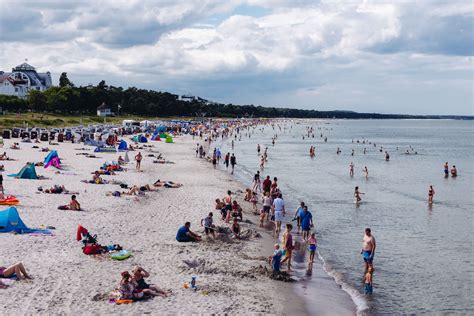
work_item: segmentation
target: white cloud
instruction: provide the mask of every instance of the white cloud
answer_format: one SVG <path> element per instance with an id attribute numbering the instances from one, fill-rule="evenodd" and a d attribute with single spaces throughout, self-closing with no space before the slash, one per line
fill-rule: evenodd
<path id="1" fill-rule="evenodd" d="M 450 77 L 464 87 L 472 70 L 472 39 L 472 21 L 473 5 L 469 3 L 352 2 L 346 3 L 332 1 L 317 3 L 305 1 L 274 0 L 270 1 L 244 0 L 159 1 L 57 2 L 10 2 L 0 0 L 0 33 L 4 47 L 0 53 L 0 61 L 6 70 L 27 58 L 40 69 L 48 69 L 57 75 L 65 70 L 73 80 L 75 76 L 86 83 L 102 77 L 115 84 L 142 86 L 181 92 L 194 91 L 229 102 L 237 96 L 239 101 L 254 103 L 271 100 L 278 105 L 306 106 L 305 98 L 321 98 L 329 105 L 340 106 L 342 99 L 355 109 L 363 108 L 368 102 L 361 98 L 374 90 L 389 91 L 388 84 L 401 86 L 408 82 L 438 82 L 437 88 Z M 270 11 L 263 15 L 236 15 L 231 12 L 240 5 L 264 7 Z M 245 88 L 246 95 L 233 94 L 232 85 Z M 335 92 L 339 89 L 347 91 L 349 98 Z M 286 97 L 272 98 L 282 90 Z M 220 16 L 217 23 L 210 23 L 210 18 Z M 470 95 L 466 89 L 461 96 Z M 467 109 L 465 100 L 462 107 Z"/>

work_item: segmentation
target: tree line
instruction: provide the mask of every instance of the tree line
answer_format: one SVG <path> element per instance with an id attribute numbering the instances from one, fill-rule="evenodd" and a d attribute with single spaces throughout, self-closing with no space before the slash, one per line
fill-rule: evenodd
<path id="1" fill-rule="evenodd" d="M 266 107 L 251 105 L 241 105 L 210 103 L 202 99 L 198 99 L 191 102 L 180 100 L 178 95 L 162 92 L 131 87 L 126 89 L 109 85 L 102 81 L 95 86 L 76 87 L 67 77 L 67 73 L 63 73 L 59 81 L 60 85 L 52 87 L 43 92 L 34 90 L 29 91 L 27 98 L 23 99 L 13 96 L 0 95 L 0 106 L 4 111 L 15 112 L 21 112 L 28 111 L 57 113 L 71 115 L 95 115 L 98 106 L 105 102 L 115 114 L 120 106 L 120 114 L 127 114 L 145 116 L 156 116 L 160 117 L 175 116 L 200 117 L 262 117 L 273 118 L 280 117 L 303 118 L 385 118 L 440 118 L 436 116 L 415 116 L 392 114 L 362 113 L 343 111 L 328 111 L 306 110 L 287 108 Z"/>

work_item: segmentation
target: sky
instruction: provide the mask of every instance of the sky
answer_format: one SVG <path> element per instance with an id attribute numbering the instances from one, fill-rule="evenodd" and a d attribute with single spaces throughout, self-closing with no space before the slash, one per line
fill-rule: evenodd
<path id="1" fill-rule="evenodd" d="M 114 86 L 135 87 L 179 94 L 191 94 L 222 103 L 243 104 L 322 110 L 347 110 L 363 112 L 424 114 L 473 115 L 474 1 L 321 1 L 295 0 L 202 0 L 178 1 L 174 0 L 82 1 L 18 1 L 0 0 L 0 70 L 7 71 L 26 60 L 40 72 L 51 71 L 55 85 L 61 72 L 67 72 L 69 79 L 77 85 L 97 84 L 101 79 Z"/>

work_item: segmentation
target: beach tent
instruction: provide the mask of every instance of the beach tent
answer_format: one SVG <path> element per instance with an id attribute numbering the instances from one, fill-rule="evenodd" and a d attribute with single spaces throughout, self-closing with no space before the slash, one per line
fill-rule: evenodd
<path id="1" fill-rule="evenodd" d="M 121 141 L 118 147 L 118 151 L 126 151 L 128 150 L 128 146 L 125 140 L 121 140 Z"/>
<path id="2" fill-rule="evenodd" d="M 170 135 L 169 134 L 166 138 L 165 142 L 168 143 L 173 143 L 174 142 L 172 136 Z"/>
<path id="3" fill-rule="evenodd" d="M 27 226 L 23 223 L 20 217 L 16 208 L 15 207 L 11 207 L 5 210 L 0 211 L 0 233 L 13 232 L 21 233 L 29 230 Z"/>
<path id="4" fill-rule="evenodd" d="M 45 157 L 44 162 L 44 168 L 47 168 L 52 165 L 58 169 L 61 169 L 61 162 L 59 158 L 59 156 L 56 150 L 53 150 Z"/>
<path id="5" fill-rule="evenodd" d="M 168 135 L 165 133 L 160 133 L 159 137 L 160 135 L 160 139 L 161 138 L 167 139 L 166 138 Z"/>
<path id="6" fill-rule="evenodd" d="M 0 233 L 5 233 L 12 232 L 20 234 L 39 234 L 52 235 L 51 231 L 42 229 L 32 229 L 27 227 L 21 219 L 17 210 L 15 207 L 11 207 L 5 210 L 0 211 Z"/>
<path id="7" fill-rule="evenodd" d="M 14 177 L 15 177 L 23 179 L 38 179 L 38 176 L 37 176 L 34 164 L 28 163 L 20 170 L 21 171 L 17 174 L 11 174 L 7 176 Z"/>
<path id="8" fill-rule="evenodd" d="M 159 135 L 157 134 L 153 135 L 151 138 L 151 140 L 156 141 L 161 141 L 161 139 Z"/>
<path id="9" fill-rule="evenodd" d="M 141 135 L 139 139 L 140 144 L 141 143 L 145 143 L 148 142 L 147 138 L 143 135 Z"/>

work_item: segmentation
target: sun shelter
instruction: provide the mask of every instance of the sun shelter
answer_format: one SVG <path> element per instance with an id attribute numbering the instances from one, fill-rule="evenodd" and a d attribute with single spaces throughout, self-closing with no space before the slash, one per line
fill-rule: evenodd
<path id="1" fill-rule="evenodd" d="M 126 151 L 128 150 L 128 146 L 126 141 L 125 140 L 121 140 L 121 142 L 120 142 L 118 147 L 118 151 Z"/>
<path id="2" fill-rule="evenodd" d="M 47 168 L 52 165 L 58 169 L 61 169 L 61 162 L 59 158 L 58 154 L 56 150 L 52 150 L 45 158 L 44 161 L 44 168 Z"/>
<path id="3" fill-rule="evenodd" d="M 32 229 L 27 227 L 22 220 L 16 208 L 15 207 L 11 207 L 0 212 L 0 233 L 7 233 L 11 232 L 21 234 L 49 234 L 47 235 L 53 234 L 49 230 L 39 229 Z"/>
<path id="4" fill-rule="evenodd" d="M 7 176 L 23 179 L 38 179 L 38 176 L 37 176 L 34 164 L 30 163 L 28 163 L 16 174 L 11 174 Z"/>

